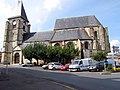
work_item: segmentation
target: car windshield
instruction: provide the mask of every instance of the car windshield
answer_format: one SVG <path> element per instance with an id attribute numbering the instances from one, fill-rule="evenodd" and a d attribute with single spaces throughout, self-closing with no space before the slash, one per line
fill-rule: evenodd
<path id="1" fill-rule="evenodd" d="M 100 62 L 98 63 L 96 64 L 98 65 L 104 65 L 104 62 Z"/>
<path id="2" fill-rule="evenodd" d="M 69 66 L 71 64 L 65 64 L 65 66 Z"/>
<path id="3" fill-rule="evenodd" d="M 72 65 L 73 64 L 79 64 L 79 61 L 73 61 Z"/>
<path id="4" fill-rule="evenodd" d="M 96 66 L 96 63 L 94 63 L 89 66 Z"/>
<path id="5" fill-rule="evenodd" d="M 49 65 L 53 63 L 51 63 L 46 64 Z"/>

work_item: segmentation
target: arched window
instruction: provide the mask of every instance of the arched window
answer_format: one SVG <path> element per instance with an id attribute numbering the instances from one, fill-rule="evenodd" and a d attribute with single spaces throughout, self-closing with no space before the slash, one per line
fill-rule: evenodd
<path id="1" fill-rule="evenodd" d="M 57 43 L 53 46 L 58 47 L 60 47 L 60 45 L 61 44 Z"/>
<path id="2" fill-rule="evenodd" d="M 23 29 L 25 32 L 25 25 L 23 25 Z"/>
<path id="3" fill-rule="evenodd" d="M 72 42 L 68 42 L 67 45 L 69 47 L 74 47 L 74 43 Z"/>
<path id="4" fill-rule="evenodd" d="M 81 42 L 81 59 L 85 58 L 84 57 L 83 45 Z"/>
<path id="5" fill-rule="evenodd" d="M 97 31 L 95 31 L 94 34 L 94 39 L 97 39 Z"/>
<path id="6" fill-rule="evenodd" d="M 88 48 L 89 43 L 87 41 L 83 44 L 85 45 L 85 49 L 89 49 Z"/>

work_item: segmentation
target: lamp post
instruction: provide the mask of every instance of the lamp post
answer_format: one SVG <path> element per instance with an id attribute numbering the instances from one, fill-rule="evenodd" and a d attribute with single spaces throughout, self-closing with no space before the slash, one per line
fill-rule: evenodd
<path id="1" fill-rule="evenodd" d="M 114 59 L 114 54 L 116 50 L 116 47 L 115 46 L 111 47 L 113 48 L 112 57 L 112 59 L 114 63 L 113 64 L 114 70 L 116 70 L 116 61 Z"/>

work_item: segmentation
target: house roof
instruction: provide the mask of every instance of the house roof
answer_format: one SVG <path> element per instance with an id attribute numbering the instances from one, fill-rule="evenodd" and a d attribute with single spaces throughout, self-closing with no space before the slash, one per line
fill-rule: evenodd
<path id="1" fill-rule="evenodd" d="M 15 15 L 9 18 L 8 19 L 8 20 L 13 18 L 20 17 L 24 19 L 29 22 L 24 8 L 22 1 L 18 1 L 18 3 L 16 11 L 14 14 Z"/>
<path id="2" fill-rule="evenodd" d="M 54 41 L 52 42 L 57 41 L 62 41 L 69 40 L 73 40 L 77 39 L 86 40 L 86 39 L 89 40 L 91 39 L 85 31 L 86 30 L 80 29 L 75 29 L 71 30 L 60 30 L 56 31 L 51 41 Z"/>
<path id="3" fill-rule="evenodd" d="M 52 38 L 54 34 L 54 31 L 49 31 L 45 32 L 37 32 L 29 33 L 25 33 L 23 37 L 25 43 L 34 42 L 41 42 L 50 41 Z"/>
<path id="4" fill-rule="evenodd" d="M 55 29 L 60 29 L 73 28 L 77 28 L 75 27 L 79 28 L 78 27 L 80 28 L 88 26 L 98 26 L 102 24 L 97 20 L 98 19 L 94 16 L 83 16 L 81 17 L 75 17 L 69 18 L 57 19 L 55 25 L 54 29 L 57 30 Z"/>

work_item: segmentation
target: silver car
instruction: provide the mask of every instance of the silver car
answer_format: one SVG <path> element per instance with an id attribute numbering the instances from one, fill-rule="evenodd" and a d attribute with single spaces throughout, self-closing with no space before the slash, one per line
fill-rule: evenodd
<path id="1" fill-rule="evenodd" d="M 48 67 L 51 63 L 51 62 L 47 64 L 42 66 L 43 69 L 48 69 Z"/>
<path id="2" fill-rule="evenodd" d="M 48 65 L 48 69 L 51 70 L 60 70 L 60 67 L 63 66 L 61 63 L 57 62 L 52 62 Z"/>

